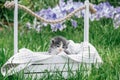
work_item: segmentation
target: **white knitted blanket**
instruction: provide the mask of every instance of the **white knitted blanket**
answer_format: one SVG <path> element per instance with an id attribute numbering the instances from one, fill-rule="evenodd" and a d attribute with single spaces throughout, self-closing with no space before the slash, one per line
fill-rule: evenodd
<path id="1" fill-rule="evenodd" d="M 20 52 L 16 54 L 11 57 L 1 68 L 1 72 L 4 76 L 7 75 L 11 75 L 22 70 L 26 67 L 30 66 L 31 64 L 36 63 L 41 61 L 46 60 L 50 58 L 54 57 L 57 55 L 48 55 L 48 52 L 34 52 L 28 49 L 24 48 L 23 48 L 18 51 Z M 74 61 L 82 63 L 102 63 L 102 60 L 94 47 L 89 43 L 85 43 L 77 44 L 79 43 L 75 44 L 75 43 L 71 41 L 69 49 L 69 51 L 72 51 L 70 52 L 74 54 L 68 55 L 64 52 L 62 52 L 59 54 L 57 56 L 59 55 L 59 56 L 64 58 L 68 58 Z"/>

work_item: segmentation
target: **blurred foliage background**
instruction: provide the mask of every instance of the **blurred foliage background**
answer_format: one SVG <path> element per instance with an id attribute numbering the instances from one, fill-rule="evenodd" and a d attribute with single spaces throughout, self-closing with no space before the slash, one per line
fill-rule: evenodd
<path id="1" fill-rule="evenodd" d="M 38 11 L 42 9 L 43 8 L 53 7 L 59 3 L 59 0 L 19 0 L 19 3 L 28 7 L 35 12 L 36 11 Z M 3 27 L 7 27 L 7 25 L 10 26 L 14 24 L 12 24 L 13 22 L 13 11 L 14 13 L 13 9 L 7 9 L 4 7 L 4 3 L 7 1 L 12 1 L 10 0 L 0 0 L 0 28 Z M 33 19 L 33 17 L 32 17 L 23 11 L 21 10 L 19 10 L 19 21 L 20 19 L 19 23 L 27 22 L 28 21 L 33 21 L 28 19 Z M 120 6 L 120 0 L 88 0 L 92 3 L 95 4 L 99 4 L 99 3 L 107 1 L 110 2 L 111 5 L 116 6 L 114 7 Z M 86 0 L 72 0 L 75 1 L 80 1 L 84 2 Z M 68 0 L 64 0 L 66 1 Z"/>

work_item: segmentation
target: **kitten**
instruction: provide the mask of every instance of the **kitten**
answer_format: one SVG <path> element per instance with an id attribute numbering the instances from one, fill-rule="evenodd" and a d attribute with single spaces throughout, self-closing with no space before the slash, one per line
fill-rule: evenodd
<path id="1" fill-rule="evenodd" d="M 63 51 L 67 54 L 69 54 L 69 52 L 67 50 L 69 42 L 68 40 L 63 37 L 59 36 L 54 37 L 51 41 L 49 51 L 49 52 L 51 55 L 55 55 L 58 54 Z"/>

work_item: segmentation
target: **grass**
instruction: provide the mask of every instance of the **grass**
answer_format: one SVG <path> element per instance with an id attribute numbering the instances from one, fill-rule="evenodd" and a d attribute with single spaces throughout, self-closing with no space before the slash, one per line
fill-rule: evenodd
<path id="1" fill-rule="evenodd" d="M 90 22 L 90 43 L 91 43 L 95 46 L 103 60 L 104 63 L 103 63 L 99 69 L 96 69 L 93 65 L 91 73 L 89 76 L 83 76 L 82 73 L 84 72 L 77 71 L 77 74 L 69 77 L 68 76 L 68 80 L 120 80 L 120 41 L 120 28 L 116 29 L 114 29 L 112 22 L 112 20 L 104 19 L 102 19 L 99 21 Z M 83 20 L 79 19 L 78 24 L 79 24 L 78 28 L 74 29 L 72 28 L 68 21 L 67 25 L 67 28 L 64 30 L 63 31 L 51 32 L 50 27 L 44 27 L 42 31 L 39 33 L 38 33 L 34 30 L 29 30 L 29 31 L 25 28 L 21 26 L 19 28 L 19 49 L 25 47 L 30 49 L 33 51 L 47 51 L 49 46 L 50 40 L 53 37 L 57 35 L 60 35 L 72 40 L 76 42 L 82 42 L 83 40 Z M 4 28 L 4 30 L 0 31 L 0 68 L 13 54 L 13 28 L 9 26 L 8 28 Z M 23 74 L 22 73 L 16 73 L 15 75 L 3 77 L 0 72 L 0 80 L 32 80 L 29 78 L 30 79 L 25 79 Z M 41 80 L 55 80 L 58 78 L 57 75 L 53 75 L 45 74 L 48 76 L 40 79 Z M 61 76 L 60 75 L 59 80 L 65 79 Z M 23 25 L 22 23 L 21 25 Z"/>

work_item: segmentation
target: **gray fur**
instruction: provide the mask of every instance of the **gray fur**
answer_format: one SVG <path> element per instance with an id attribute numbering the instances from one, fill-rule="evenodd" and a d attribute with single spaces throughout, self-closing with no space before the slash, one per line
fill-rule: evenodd
<path id="1" fill-rule="evenodd" d="M 65 54 L 69 54 L 69 52 L 67 50 L 69 42 L 68 40 L 61 36 L 57 36 L 53 38 L 52 37 L 49 49 L 49 53 L 52 54 L 52 52 L 56 51 L 54 50 L 58 51 L 59 48 L 61 44 L 60 43 L 64 44 L 62 45 L 62 49 L 65 50 L 63 51 L 67 53 Z M 57 52 L 55 53 L 58 54 Z"/>

